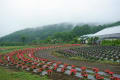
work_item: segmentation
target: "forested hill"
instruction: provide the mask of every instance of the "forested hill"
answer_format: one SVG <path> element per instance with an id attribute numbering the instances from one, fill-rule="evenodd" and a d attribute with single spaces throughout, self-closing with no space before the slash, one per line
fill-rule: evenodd
<path id="1" fill-rule="evenodd" d="M 0 42 L 22 42 L 21 38 L 24 37 L 26 38 L 25 42 L 30 42 L 34 40 L 43 40 L 47 38 L 47 37 L 52 35 L 57 32 L 67 32 L 72 30 L 73 29 L 73 25 L 72 24 L 64 23 L 60 23 L 62 24 L 58 24 L 48 25 L 44 26 L 35 28 L 30 28 L 18 31 L 15 32 L 6 36 L 0 38 Z"/>
<path id="2" fill-rule="evenodd" d="M 0 42 L 22 42 L 23 39 L 23 37 L 25 42 L 30 42 L 44 40 L 49 38 L 52 39 L 60 40 L 66 42 L 73 40 L 73 39 L 82 35 L 88 34 L 92 34 L 97 32 L 105 28 L 109 27 L 116 26 L 120 25 L 120 21 L 117 22 L 108 24 L 100 25 L 93 25 L 85 24 L 81 24 L 74 26 L 74 24 L 65 23 L 57 24 L 49 25 L 41 27 L 33 28 L 26 29 L 14 32 L 14 33 L 8 35 L 1 38 L 0 37 Z"/>

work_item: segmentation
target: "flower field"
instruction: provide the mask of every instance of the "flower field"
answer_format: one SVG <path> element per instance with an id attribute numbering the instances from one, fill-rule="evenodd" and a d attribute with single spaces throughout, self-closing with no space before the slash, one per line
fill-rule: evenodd
<path id="1" fill-rule="evenodd" d="M 83 66 L 79 67 L 79 66 L 69 64 L 61 62 L 62 61 L 51 60 L 37 56 L 35 56 L 36 52 L 38 54 L 39 51 L 43 51 L 42 54 L 46 54 L 43 52 L 47 50 L 55 49 L 63 47 L 63 48 L 66 47 L 80 46 L 80 44 L 71 44 L 71 45 L 53 46 L 46 47 L 32 48 L 21 49 L 14 51 L 11 52 L 7 54 L 4 54 L 0 55 L 0 66 L 12 68 L 19 70 L 24 70 L 38 75 L 42 76 L 46 75 L 52 77 L 50 76 L 58 77 L 53 75 L 56 74 L 61 74 L 61 75 L 70 77 L 72 78 L 67 80 L 119 80 L 120 80 L 120 75 L 115 73 L 108 69 L 106 69 L 103 71 L 102 72 L 99 68 L 95 67 L 87 68 L 89 67 Z M 73 48 L 61 50 L 59 50 L 55 51 L 58 52 L 63 55 L 68 57 L 73 56 L 80 56 L 86 58 L 86 59 L 99 60 L 107 59 L 119 63 L 120 58 L 119 53 L 120 48 L 118 47 L 94 47 L 84 48 L 80 47 L 82 48 Z M 60 80 L 65 80 L 67 79 L 59 79 Z M 54 80 L 58 80 L 58 79 L 54 79 Z M 95 49 L 90 49 L 93 48 Z M 109 53 L 108 55 L 106 54 Z M 116 57 L 117 56 L 119 57 Z"/>
<path id="2" fill-rule="evenodd" d="M 86 47 L 74 48 L 61 50 L 57 51 L 59 53 L 65 56 L 70 57 L 80 57 L 90 61 L 100 61 L 107 60 L 111 62 L 114 62 L 120 64 L 120 47 L 114 46 L 94 46 L 92 47 Z"/>

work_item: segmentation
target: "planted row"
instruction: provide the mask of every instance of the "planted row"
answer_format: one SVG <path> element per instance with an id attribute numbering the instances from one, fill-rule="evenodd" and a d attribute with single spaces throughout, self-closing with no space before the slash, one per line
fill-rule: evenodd
<path id="1" fill-rule="evenodd" d="M 86 47 L 74 48 L 61 50 L 57 51 L 59 53 L 65 56 L 70 57 L 80 57 L 90 60 L 95 60 L 93 61 L 100 60 L 106 60 L 114 62 L 120 63 L 120 47 L 114 46 L 95 46 L 91 47 Z"/>
<path id="2" fill-rule="evenodd" d="M 35 73 L 41 75 L 52 75 L 53 72 L 56 72 L 64 74 L 71 75 L 78 78 L 82 79 L 95 80 L 120 80 L 117 76 L 116 78 L 116 74 L 115 74 L 109 70 L 104 70 L 106 71 L 102 72 L 97 68 L 93 68 L 89 69 L 86 67 L 80 67 L 73 65 L 66 64 L 61 62 L 51 61 L 50 61 L 47 59 L 41 58 L 37 58 L 39 57 L 34 56 L 35 53 L 40 50 L 44 50 L 54 48 L 63 47 L 65 46 L 53 46 L 49 47 L 45 47 L 35 48 L 30 48 L 22 50 L 21 49 L 16 51 L 14 51 L 8 54 L 4 55 L 0 55 L 0 65 L 2 66 L 6 66 L 10 68 L 15 68 L 20 70 L 24 70 Z M 73 45 L 68 45 L 71 46 L 76 46 L 75 44 Z"/>

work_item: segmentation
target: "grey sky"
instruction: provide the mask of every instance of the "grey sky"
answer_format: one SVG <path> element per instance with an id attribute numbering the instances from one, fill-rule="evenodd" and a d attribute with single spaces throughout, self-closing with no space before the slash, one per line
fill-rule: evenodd
<path id="1" fill-rule="evenodd" d="M 65 22 L 83 22 L 81 23 L 94 22 L 114 22 L 120 20 L 120 0 L 0 0 L 0 36 L 3 36 L 10 33 L 24 28 L 40 26 L 50 24 Z"/>

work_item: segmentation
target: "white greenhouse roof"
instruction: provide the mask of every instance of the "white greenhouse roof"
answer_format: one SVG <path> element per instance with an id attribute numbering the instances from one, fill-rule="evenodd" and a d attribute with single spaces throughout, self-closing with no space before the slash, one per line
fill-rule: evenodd
<path id="1" fill-rule="evenodd" d="M 92 35 L 94 36 L 105 35 L 109 34 L 113 34 L 120 33 L 120 26 L 114 26 L 116 27 L 106 28 Z"/>

